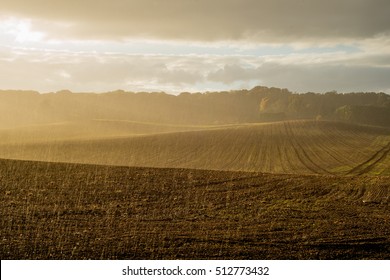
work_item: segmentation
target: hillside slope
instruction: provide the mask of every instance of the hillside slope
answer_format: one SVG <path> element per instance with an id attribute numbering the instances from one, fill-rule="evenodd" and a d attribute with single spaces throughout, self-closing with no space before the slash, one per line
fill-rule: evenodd
<path id="1" fill-rule="evenodd" d="M 332 122 L 300 121 L 291 121 L 267 124 L 255 124 L 214 127 L 193 131 L 186 131 L 133 136 L 113 136 L 104 138 L 100 137 L 82 140 L 50 141 L 31 143 L 4 143 L 0 145 L 0 157 L 4 158 L 60 162 L 85 163 L 108 165 L 184 168 L 238 171 L 248 171 L 278 173 L 317 174 L 359 174 L 390 175 L 390 157 L 389 152 L 390 132 L 386 129 Z"/>
<path id="2" fill-rule="evenodd" d="M 25 143 L 39 143 L 57 141 L 79 140 L 108 138 L 119 137 L 126 137 L 164 133 L 191 131 L 212 129 L 216 127 L 212 125 L 205 126 L 187 125 L 181 125 L 157 123 L 149 123 L 121 120 L 99 119 L 94 120 L 71 122 L 63 122 L 39 124 L 0 129 L 0 144 Z"/>

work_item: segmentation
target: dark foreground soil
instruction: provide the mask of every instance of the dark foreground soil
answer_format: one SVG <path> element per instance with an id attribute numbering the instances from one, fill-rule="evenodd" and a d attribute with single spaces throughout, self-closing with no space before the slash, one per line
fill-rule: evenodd
<path id="1" fill-rule="evenodd" d="M 0 225 L 0 259 L 390 259 L 390 177 L 351 177 L 265 174 L 176 169 L 157 169 L 47 163 L 0 160 Z"/>

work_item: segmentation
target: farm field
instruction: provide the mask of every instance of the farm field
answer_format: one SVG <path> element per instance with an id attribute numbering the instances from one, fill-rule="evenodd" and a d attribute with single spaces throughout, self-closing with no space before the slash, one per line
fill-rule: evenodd
<path id="1" fill-rule="evenodd" d="M 170 168 L 184 168 L 210 170 L 263 172 L 270 173 L 344 175 L 359 175 L 363 174 L 380 175 L 390 175 L 390 130 L 383 128 L 323 121 L 292 121 L 262 124 L 244 124 L 224 126 L 175 126 L 126 122 L 101 121 L 82 127 L 77 127 L 73 124 L 65 124 L 40 127 L 41 131 L 35 127 L 18 131 L 31 137 L 18 137 L 15 131 L 0 131 L 0 157 L 12 159 L 95 164 L 107 165 Z M 70 133 L 76 134 L 81 131 L 77 140 Z"/>
<path id="2" fill-rule="evenodd" d="M 390 178 L 386 176 L 344 176 L 277 174 L 180 169 L 166 169 L 125 167 L 0 160 L 1 226 L 0 259 L 330 259 L 388 259 L 390 247 Z"/>
<path id="3" fill-rule="evenodd" d="M 1 233 L 0 258 L 5 259 L 388 259 L 390 247 L 390 134 L 388 129 L 376 127 L 325 121 L 292 121 L 263 124 L 243 124 L 219 126 L 186 126 L 120 121 L 96 120 L 83 123 L 61 123 L 4 130 L 0 130 L 0 153 Z"/>
<path id="4" fill-rule="evenodd" d="M 93 120 L 88 120 L 73 122 L 69 121 L 65 122 L 47 123 L 19 126 L 12 128 L 0 128 L 0 144 L 23 143 L 23 144 L 32 143 L 38 143 L 75 140 L 97 139 L 111 137 L 126 137 L 148 135 L 161 133 L 178 132 L 212 129 L 216 127 L 212 125 L 206 126 L 168 124 L 162 123 L 150 123 L 121 120 L 97 119 Z"/>
<path id="5" fill-rule="evenodd" d="M 45 1 L 0 1 L 0 260 L 218 260 L 222 268 L 192 270 L 199 274 L 231 275 L 229 267 L 223 267 L 223 260 L 320 260 L 357 259 L 390 260 L 390 0 L 329 1 L 245 0 L 181 1 L 177 0 Z M 75 267 L 36 270 L 12 261 L 2 279 L 28 278 L 51 279 L 55 273 L 62 278 L 109 278 L 110 268 L 103 266 L 84 270 L 85 276 Z M 341 265 L 323 268 L 312 266 L 317 274 L 359 280 L 364 274 L 381 275 L 384 268 L 368 261 L 372 265 L 357 269 Z M 119 268 L 111 277 L 174 275 L 169 269 L 130 269 Z M 288 277 L 297 275 L 305 280 L 306 268 L 293 271 L 287 265 L 278 270 Z M 249 267 L 250 274 L 265 275 L 265 270 Z M 283 275 L 271 272 L 273 279 Z M 244 269 L 233 273 L 242 276 Z M 311 270 L 307 277 L 316 278 Z M 64 271 L 74 274 L 65 276 Z"/>

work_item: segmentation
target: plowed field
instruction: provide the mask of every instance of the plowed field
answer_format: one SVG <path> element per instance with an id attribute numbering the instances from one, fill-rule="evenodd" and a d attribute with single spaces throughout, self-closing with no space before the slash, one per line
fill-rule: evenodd
<path id="1" fill-rule="evenodd" d="M 164 127 L 136 126 L 127 124 L 121 135 L 113 132 L 105 134 L 91 133 L 86 139 L 50 140 L 41 139 L 35 142 L 19 140 L 0 144 L 0 157 L 14 159 L 80 163 L 125 166 L 135 166 L 216 170 L 298 174 L 359 175 L 365 174 L 378 175 L 390 175 L 390 130 L 372 127 L 331 122 L 293 121 L 268 124 L 254 124 L 204 128 L 198 127 Z M 131 134 L 138 130 L 138 135 Z"/>
<path id="2" fill-rule="evenodd" d="M 389 259 L 390 253 L 390 130 L 381 128 L 330 122 L 296 121 L 267 124 L 249 124 L 201 127 L 177 126 L 110 121 L 106 120 L 83 124 L 56 124 L 0 131 L 0 172 L 1 228 L 0 259 L 302 259 Z"/>
<path id="3" fill-rule="evenodd" d="M 1 224 L 0 259 L 240 259 L 388 259 L 390 247 L 390 178 L 385 176 L 282 175 L 253 173 L 175 169 L 157 169 L 32 162 L 0 160 Z"/>

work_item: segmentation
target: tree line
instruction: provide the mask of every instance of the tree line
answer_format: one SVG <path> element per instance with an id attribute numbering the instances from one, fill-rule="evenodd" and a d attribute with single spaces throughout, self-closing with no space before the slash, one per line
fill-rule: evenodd
<path id="1" fill-rule="evenodd" d="M 300 119 L 334 120 L 372 125 L 390 126 L 390 95 L 384 93 L 366 92 L 338 93 L 334 91 L 321 94 L 312 92 L 304 93 L 294 93 L 286 89 L 271 87 L 258 86 L 248 90 L 237 90 L 218 92 L 190 93 L 184 92 L 176 96 L 160 92 L 126 92 L 122 90 L 96 94 L 92 93 L 73 93 L 69 91 L 42 94 L 32 91 L 0 91 L 0 128 L 40 123 L 68 121 L 78 121 L 96 119 L 127 120 L 132 121 L 196 125 L 264 122 Z"/>

